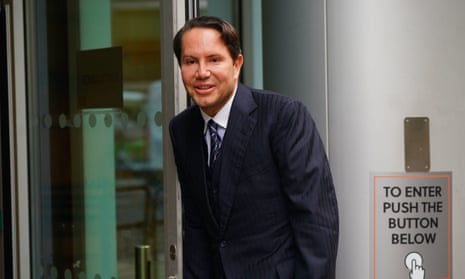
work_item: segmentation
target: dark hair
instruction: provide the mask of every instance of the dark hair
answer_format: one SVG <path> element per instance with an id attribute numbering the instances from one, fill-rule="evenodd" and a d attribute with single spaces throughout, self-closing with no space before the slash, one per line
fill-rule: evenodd
<path id="1" fill-rule="evenodd" d="M 185 24 L 177 33 L 174 38 L 173 43 L 174 52 L 179 64 L 181 63 L 182 39 L 184 33 L 194 28 L 208 28 L 213 29 L 217 31 L 221 34 L 221 38 L 228 50 L 234 62 L 242 51 L 241 51 L 239 34 L 233 26 L 224 20 L 216 17 L 210 16 L 201 16 L 187 21 Z"/>

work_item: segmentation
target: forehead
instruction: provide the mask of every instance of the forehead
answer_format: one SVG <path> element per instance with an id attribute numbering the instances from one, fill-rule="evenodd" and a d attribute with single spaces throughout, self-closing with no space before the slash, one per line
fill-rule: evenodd
<path id="1" fill-rule="evenodd" d="M 221 38 L 221 33 L 217 30 L 210 28 L 196 27 L 186 31 L 183 35 L 182 40 L 182 52 L 204 49 L 202 50 L 211 49 L 215 49 L 219 50 L 218 47 L 222 46 L 225 48 L 227 47 Z"/>

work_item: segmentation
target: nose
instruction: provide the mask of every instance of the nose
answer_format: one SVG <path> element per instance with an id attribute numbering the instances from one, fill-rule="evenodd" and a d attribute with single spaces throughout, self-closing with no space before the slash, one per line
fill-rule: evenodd
<path id="1" fill-rule="evenodd" d="M 206 63 L 199 63 L 199 66 L 196 72 L 196 77 L 199 79 L 204 79 L 209 77 L 210 75 L 210 71 L 206 65 L 204 64 Z"/>

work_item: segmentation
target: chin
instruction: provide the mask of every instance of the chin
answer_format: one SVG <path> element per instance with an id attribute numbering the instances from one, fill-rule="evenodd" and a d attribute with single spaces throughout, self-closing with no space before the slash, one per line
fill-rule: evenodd
<path id="1" fill-rule="evenodd" d="M 213 105 L 213 103 L 208 96 L 204 96 L 200 97 L 197 96 L 196 98 L 193 98 L 195 103 L 199 106 L 202 107 L 208 107 L 212 105 Z"/>

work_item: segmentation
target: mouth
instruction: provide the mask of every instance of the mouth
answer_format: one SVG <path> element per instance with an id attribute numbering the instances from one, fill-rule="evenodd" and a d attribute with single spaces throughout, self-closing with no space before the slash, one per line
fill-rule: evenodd
<path id="1" fill-rule="evenodd" d="M 194 86 L 194 88 L 197 93 L 202 95 L 211 93 L 215 87 L 214 85 L 196 85 L 198 86 Z"/>

